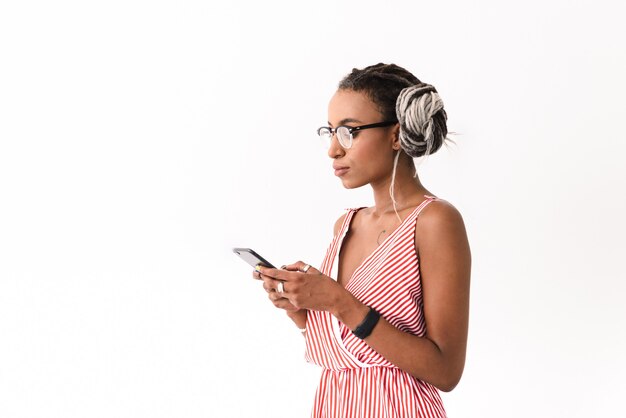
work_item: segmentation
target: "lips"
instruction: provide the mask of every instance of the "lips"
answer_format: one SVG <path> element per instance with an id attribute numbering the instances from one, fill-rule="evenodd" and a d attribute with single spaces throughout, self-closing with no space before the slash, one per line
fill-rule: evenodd
<path id="1" fill-rule="evenodd" d="M 337 165 L 333 164 L 334 174 L 339 177 L 343 176 L 349 169 L 349 167 Z"/>

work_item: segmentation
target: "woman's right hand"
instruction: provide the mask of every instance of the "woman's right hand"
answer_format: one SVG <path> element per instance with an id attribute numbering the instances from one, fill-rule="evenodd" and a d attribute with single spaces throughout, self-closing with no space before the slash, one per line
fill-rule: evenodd
<path id="1" fill-rule="evenodd" d="M 280 295 L 276 290 L 280 281 L 267 276 L 263 276 L 260 272 L 254 270 L 253 275 L 254 279 L 263 281 L 263 287 L 268 294 L 268 297 L 275 307 L 285 310 L 287 314 L 300 330 L 304 331 L 306 327 L 307 312 L 306 309 L 301 309 L 292 304 L 287 298 Z M 283 267 L 283 269 L 288 269 L 287 267 Z"/>
<path id="2" fill-rule="evenodd" d="M 262 275 L 259 271 L 253 271 L 253 278 L 262 281 L 264 290 L 268 293 L 268 297 L 275 307 L 285 310 L 288 314 L 292 314 L 301 310 L 293 305 L 287 298 L 280 295 L 277 291 L 278 285 L 280 281 L 267 276 Z"/>

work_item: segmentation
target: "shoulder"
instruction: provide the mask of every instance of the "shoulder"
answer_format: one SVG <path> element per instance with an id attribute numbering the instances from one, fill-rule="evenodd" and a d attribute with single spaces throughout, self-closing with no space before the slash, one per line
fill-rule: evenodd
<path id="1" fill-rule="evenodd" d="M 429 224 L 445 222 L 463 222 L 462 216 L 456 207 L 446 200 L 436 199 L 425 206 L 419 216 L 419 223 L 431 223 Z"/>
<path id="2" fill-rule="evenodd" d="M 466 232 L 463 217 L 456 207 L 447 201 L 438 199 L 431 202 L 423 209 L 418 218 L 416 224 L 416 245 L 421 242 L 433 240 L 462 239 L 466 238 Z"/>
<path id="3" fill-rule="evenodd" d="M 336 221 L 334 227 L 334 235 L 337 235 L 339 232 L 346 219 L 349 215 L 354 217 L 355 216 L 365 207 L 359 207 L 357 208 L 350 208 L 346 209 L 346 212 L 339 217 Z M 354 227 L 354 221 L 351 221 L 351 223 Z"/>

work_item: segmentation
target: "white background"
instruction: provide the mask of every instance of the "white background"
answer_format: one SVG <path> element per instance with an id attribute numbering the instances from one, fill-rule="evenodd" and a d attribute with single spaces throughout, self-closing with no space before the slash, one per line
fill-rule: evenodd
<path id="1" fill-rule="evenodd" d="M 326 105 L 340 78 L 352 69 L 380 62 L 397 62 L 440 90 L 457 144 L 420 163 L 420 177 L 431 191 L 455 204 L 465 218 L 473 253 L 470 333 L 466 369 L 460 385 L 442 398 L 451 417 L 561 417 L 622 416 L 626 349 L 624 260 L 626 226 L 625 159 L 626 35 L 620 1 L 313 2 L 123 1 L 3 2 L 0 8 L 0 403 L 1 417 L 308 417 L 320 370 L 304 362 L 302 337 L 288 319 L 270 304 L 247 266 L 231 253 L 231 246 L 250 246 L 278 265 L 302 259 L 318 266 L 331 239 L 333 223 L 346 207 L 372 204 L 369 188 L 346 191 L 332 174 L 329 160 L 315 138 L 315 129 L 326 121 Z"/>

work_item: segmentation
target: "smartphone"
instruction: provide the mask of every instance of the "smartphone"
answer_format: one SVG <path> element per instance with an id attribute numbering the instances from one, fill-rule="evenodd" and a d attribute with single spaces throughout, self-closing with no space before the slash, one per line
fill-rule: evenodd
<path id="1" fill-rule="evenodd" d="M 273 268 L 277 268 L 265 259 L 253 250 L 249 248 L 233 248 L 233 252 L 240 256 L 240 257 L 254 268 L 259 264 L 266 267 Z"/>

